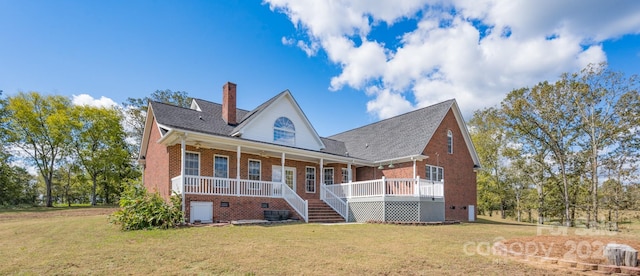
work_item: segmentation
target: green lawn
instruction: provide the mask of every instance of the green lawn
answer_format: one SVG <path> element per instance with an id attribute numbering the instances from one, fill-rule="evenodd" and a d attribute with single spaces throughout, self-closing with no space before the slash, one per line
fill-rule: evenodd
<path id="1" fill-rule="evenodd" d="M 102 208 L 73 209 L 42 212 L 0 212 L 0 275 L 11 274 L 221 274 L 244 275 L 248 274 L 265 275 L 317 274 L 324 275 L 347 274 L 429 274 L 552 274 L 557 272 L 486 254 L 486 245 L 493 243 L 496 239 L 536 235 L 536 226 L 497 220 L 481 220 L 477 223 L 440 226 L 407 226 L 368 224 L 331 225 L 309 224 L 294 224 L 275 226 L 248 226 L 198 227 L 169 230 L 121 232 L 117 226 L 110 225 L 106 214 L 116 209 Z"/>

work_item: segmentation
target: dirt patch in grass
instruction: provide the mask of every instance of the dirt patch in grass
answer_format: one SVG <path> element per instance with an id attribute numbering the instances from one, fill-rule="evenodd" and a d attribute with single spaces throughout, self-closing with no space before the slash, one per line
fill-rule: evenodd
<path id="1" fill-rule="evenodd" d="M 554 258 L 585 263 L 600 264 L 604 264 L 606 260 L 603 255 L 603 251 L 608 243 L 626 244 L 640 251 L 640 241 L 618 236 L 613 231 L 611 235 L 601 236 L 560 235 L 554 236 L 550 235 L 523 237 L 515 238 L 503 241 L 503 243 L 510 252 L 519 253 L 536 256 Z"/>
<path id="2" fill-rule="evenodd" d="M 111 214 L 118 209 L 115 207 L 80 207 L 76 208 L 60 207 L 52 207 L 50 208 L 44 208 L 20 210 L 13 210 L 5 212 L 0 212 L 0 221 L 20 219 L 37 219 L 57 217 L 77 217 L 84 216 L 107 215 Z"/>

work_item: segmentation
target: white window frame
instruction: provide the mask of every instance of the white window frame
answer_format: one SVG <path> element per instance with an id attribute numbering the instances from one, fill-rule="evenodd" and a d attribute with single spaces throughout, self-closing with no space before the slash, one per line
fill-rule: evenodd
<path id="1" fill-rule="evenodd" d="M 331 185 L 335 184 L 334 173 L 334 168 L 332 167 L 326 167 L 328 168 L 324 168 L 324 177 L 323 182 L 325 185 Z M 327 182 L 327 177 L 330 176 L 330 179 L 331 183 L 329 184 Z M 329 171 L 330 171 L 330 173 L 326 173 Z"/>
<path id="2" fill-rule="evenodd" d="M 426 176 L 425 174 L 425 180 L 432 181 L 439 181 L 437 182 L 443 181 L 444 177 L 444 168 L 439 166 L 429 165 L 427 164 L 425 167 Z M 438 176 L 439 174 L 440 178 L 438 180 Z M 435 171 L 435 177 L 434 175 L 433 171 L 434 173 Z"/>
<path id="3" fill-rule="evenodd" d="M 226 177 L 223 178 L 229 179 L 229 157 L 225 155 L 223 155 L 215 154 L 213 160 L 213 174 L 214 178 L 220 178 L 216 176 L 216 158 L 222 158 L 226 159 Z M 229 184 L 227 180 L 214 179 L 215 187 L 222 188 L 228 188 Z"/>
<path id="4" fill-rule="evenodd" d="M 274 138 L 273 141 L 277 143 L 292 145 L 295 145 L 296 137 L 295 125 L 292 120 L 287 117 L 283 116 L 277 118 L 274 122 L 273 127 L 273 134 Z M 292 129 L 280 127 L 277 127 L 276 124 L 281 118 L 288 120 L 291 124 Z M 286 140 L 281 138 L 290 135 L 291 137 L 291 141 Z M 285 135 L 276 135 L 277 132 L 284 134 Z"/>
<path id="5" fill-rule="evenodd" d="M 185 166 L 185 175 L 194 176 L 200 176 L 201 167 L 200 165 L 201 161 L 201 157 L 199 152 L 187 151 L 185 153 L 185 160 L 183 160 L 183 164 L 181 164 Z M 196 154 L 198 157 L 198 169 L 197 167 L 198 174 L 187 174 L 187 169 L 186 164 L 187 164 L 186 160 L 187 158 L 187 154 Z"/>
<path id="6" fill-rule="evenodd" d="M 261 181 L 261 174 L 262 170 L 261 165 L 261 160 L 253 159 L 249 159 L 247 165 L 247 180 L 254 181 Z M 258 167 L 259 169 L 258 178 L 257 180 L 253 179 L 251 179 L 251 164 L 252 162 L 256 162 L 260 165 Z M 249 189 L 254 190 L 258 190 L 260 189 L 260 185 L 253 185 L 256 183 L 249 182 L 248 190 Z"/>
<path id="7" fill-rule="evenodd" d="M 305 192 L 308 193 L 316 193 L 316 168 L 312 166 L 306 166 L 305 169 Z M 309 181 L 311 181 L 311 179 L 309 179 L 308 169 L 313 169 L 313 183 L 312 188 L 313 186 L 313 191 L 310 191 L 309 188 Z"/>
<path id="8" fill-rule="evenodd" d="M 453 134 L 451 130 L 448 130 L 447 133 L 447 151 L 449 154 L 453 154 Z"/>
<path id="9" fill-rule="evenodd" d="M 349 172 L 348 168 L 343 168 L 341 169 L 342 175 L 342 183 L 348 183 L 349 181 Z"/>

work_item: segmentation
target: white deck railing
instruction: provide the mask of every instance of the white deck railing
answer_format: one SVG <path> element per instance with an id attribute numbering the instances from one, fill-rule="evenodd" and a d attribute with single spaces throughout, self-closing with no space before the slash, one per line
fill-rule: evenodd
<path id="1" fill-rule="evenodd" d="M 304 200 L 289 187 L 283 183 L 277 182 L 264 181 L 240 179 L 219 178 L 202 176 L 178 176 L 171 179 L 172 185 L 172 191 L 182 195 L 182 181 L 184 178 L 184 189 L 186 194 L 213 195 L 240 196 L 259 197 L 284 198 L 301 217 L 308 222 L 308 202 Z"/>
<path id="2" fill-rule="evenodd" d="M 330 185 L 323 186 L 327 192 L 333 193 L 337 198 L 346 199 L 362 197 L 393 196 L 430 197 L 439 198 L 444 198 L 444 181 L 430 181 L 417 178 L 415 179 L 411 178 L 389 179 L 383 178 L 375 180 L 362 181 Z"/>
<path id="3" fill-rule="evenodd" d="M 409 197 L 421 197 L 444 198 L 444 181 L 437 181 L 423 180 L 419 178 L 409 178 L 387 179 L 383 177 L 382 179 L 353 182 L 341 184 L 327 185 L 321 184 L 321 199 L 347 220 L 349 199 L 355 198 L 376 197 L 392 197 L 396 196 Z"/>

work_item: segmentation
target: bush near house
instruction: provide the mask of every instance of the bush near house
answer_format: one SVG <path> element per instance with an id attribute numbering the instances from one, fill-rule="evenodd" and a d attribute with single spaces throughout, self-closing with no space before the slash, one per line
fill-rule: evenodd
<path id="1" fill-rule="evenodd" d="M 172 196 L 169 203 L 162 199 L 158 193 L 148 193 L 144 187 L 137 185 L 126 188 L 119 202 L 120 208 L 110 216 L 110 222 L 121 225 L 121 229 L 126 231 L 131 230 L 156 229 L 166 229 L 176 227 L 184 222 L 184 216 L 181 210 L 181 197 L 176 195 Z"/>

